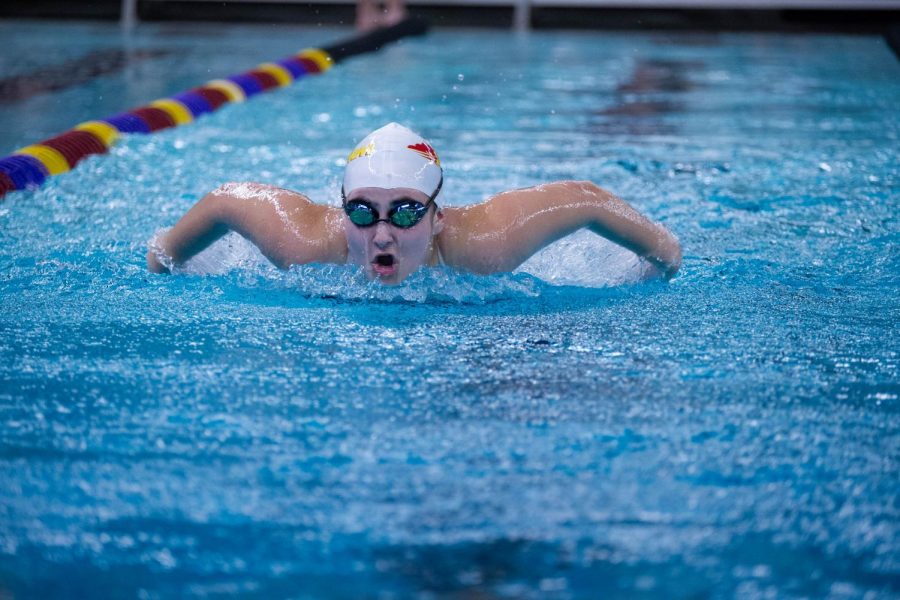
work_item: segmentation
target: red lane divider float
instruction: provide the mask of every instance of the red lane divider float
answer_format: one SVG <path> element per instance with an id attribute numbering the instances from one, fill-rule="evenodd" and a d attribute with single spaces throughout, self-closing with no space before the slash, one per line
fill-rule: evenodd
<path id="1" fill-rule="evenodd" d="M 85 122 L 64 133 L 21 149 L 0 159 L 0 198 L 10 191 L 34 189 L 43 184 L 47 177 L 67 172 L 89 155 L 106 153 L 122 134 L 146 134 L 191 122 L 201 115 L 212 112 L 231 102 L 241 102 L 259 93 L 289 85 L 301 77 L 326 71 L 338 62 L 351 56 L 377 50 L 387 44 L 405 37 L 424 34 L 428 28 L 427 22 L 410 18 L 395 25 L 383 28 L 322 48 L 307 49 L 277 62 L 265 63 L 250 71 L 224 79 L 213 80 L 201 86 L 104 119 Z"/>
<path id="2" fill-rule="evenodd" d="M 230 102 L 242 102 L 255 94 L 289 85 L 305 75 L 321 73 L 331 68 L 335 60 L 324 49 L 308 49 L 275 63 L 265 63 L 250 71 L 225 79 L 217 79 L 197 88 L 104 119 L 82 123 L 64 133 L 18 150 L 11 155 L 0 159 L 0 198 L 10 191 L 33 189 L 42 185 L 48 176 L 64 173 L 72 169 L 87 156 L 106 153 L 122 133 L 148 133 L 189 123 L 201 115 L 215 111 Z"/>

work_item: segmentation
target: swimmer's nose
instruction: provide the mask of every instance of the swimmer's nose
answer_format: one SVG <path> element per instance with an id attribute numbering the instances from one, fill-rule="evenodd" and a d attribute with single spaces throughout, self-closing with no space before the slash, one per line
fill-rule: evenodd
<path id="1" fill-rule="evenodd" d="M 373 242 L 376 247 L 380 249 L 384 249 L 390 246 L 394 241 L 390 226 L 386 223 L 380 222 L 375 225 L 375 233 L 373 238 Z"/>

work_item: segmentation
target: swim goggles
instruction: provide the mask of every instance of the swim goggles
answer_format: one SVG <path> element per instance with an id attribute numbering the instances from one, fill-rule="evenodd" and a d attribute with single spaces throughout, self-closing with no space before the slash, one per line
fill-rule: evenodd
<path id="1" fill-rule="evenodd" d="M 379 212 L 368 202 L 361 199 L 348 200 L 342 187 L 341 194 L 343 201 L 343 209 L 352 223 L 358 227 L 365 228 L 374 226 L 380 222 L 385 222 L 402 229 L 409 229 L 418 224 L 427 213 L 429 208 L 441 190 L 443 182 L 442 175 L 437 188 L 425 204 L 409 198 L 399 200 L 389 209 L 385 218 L 379 218 Z"/>
<path id="2" fill-rule="evenodd" d="M 344 203 L 343 208 L 351 222 L 358 227 L 365 228 L 374 226 L 380 222 L 385 222 L 402 229 L 409 229 L 418 224 L 427 213 L 430 205 L 434 202 L 430 198 L 426 204 L 410 199 L 402 199 L 388 210 L 386 218 L 379 218 L 379 212 L 365 200 L 351 200 Z"/>

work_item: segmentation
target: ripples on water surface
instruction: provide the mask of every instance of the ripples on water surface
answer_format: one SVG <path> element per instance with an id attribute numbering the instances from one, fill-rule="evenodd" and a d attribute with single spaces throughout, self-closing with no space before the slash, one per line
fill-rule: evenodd
<path id="1" fill-rule="evenodd" d="M 0 596 L 122 596 L 465 597 L 780 597 L 888 598 L 900 594 L 898 545 L 897 128 L 900 67 L 879 38 L 543 33 L 519 39 L 502 32 L 440 31 L 172 131 L 130 139 L 33 193 L 10 195 L 0 206 Z M 147 241 L 207 191 L 228 180 L 252 179 L 307 191 L 316 201 L 335 202 L 345 151 L 366 132 L 390 120 L 408 123 L 433 140 L 447 169 L 445 203 L 465 205 L 502 190 L 563 178 L 591 179 L 624 197 L 680 235 L 685 249 L 684 271 L 670 283 L 636 283 L 643 268 L 632 256 L 584 233 L 549 249 L 515 274 L 482 278 L 435 269 L 391 291 L 362 282 L 352 269 L 309 266 L 282 273 L 268 268 L 243 241 L 231 237 L 173 277 L 150 276 L 142 263 Z M 82 85 L 0 105 L 0 136 L 9 150 L 97 117 L 348 34 L 347 30 L 258 28 L 147 28 L 129 44 L 141 59 Z M 0 59 L 5 75 L 50 66 L 64 30 L 68 59 L 122 44 L 113 27 L 0 25 L 12 51 Z"/>

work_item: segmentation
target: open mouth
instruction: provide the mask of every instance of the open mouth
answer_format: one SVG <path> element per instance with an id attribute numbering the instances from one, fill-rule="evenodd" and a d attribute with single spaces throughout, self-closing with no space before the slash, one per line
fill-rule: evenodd
<path id="1" fill-rule="evenodd" d="M 390 254 L 378 254 L 373 261 L 373 268 L 376 273 L 381 276 L 388 276 L 393 274 L 396 269 L 396 264 L 395 257 Z"/>

